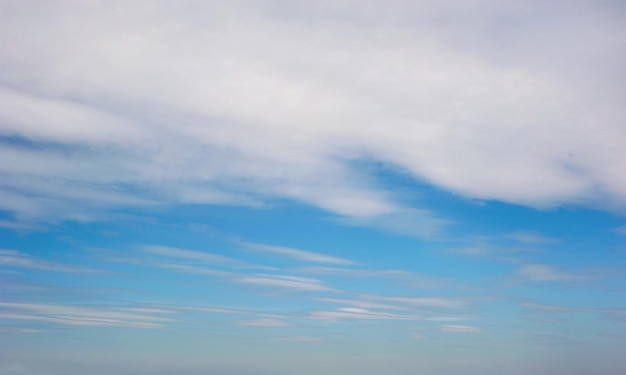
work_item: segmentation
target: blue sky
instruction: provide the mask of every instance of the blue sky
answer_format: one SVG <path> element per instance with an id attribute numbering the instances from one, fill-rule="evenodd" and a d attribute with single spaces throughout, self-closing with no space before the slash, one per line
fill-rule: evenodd
<path id="1" fill-rule="evenodd" d="M 626 333 L 626 122 L 623 66 L 626 55 L 625 7 L 618 1 L 374 1 L 67 1 L 38 2 L 0 1 L 0 373 L 9 375 L 106 374 L 371 374 L 624 374 Z"/>

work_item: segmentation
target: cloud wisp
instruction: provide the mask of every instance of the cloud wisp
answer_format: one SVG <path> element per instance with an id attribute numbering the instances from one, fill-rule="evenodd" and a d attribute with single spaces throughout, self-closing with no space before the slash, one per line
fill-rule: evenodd
<path id="1" fill-rule="evenodd" d="M 263 319 L 249 320 L 243 320 L 235 321 L 232 323 L 239 326 L 250 327 L 269 327 L 273 328 L 278 327 L 285 327 L 292 326 L 292 324 L 286 322 L 281 320 L 276 319 L 262 318 Z"/>
<path id="2" fill-rule="evenodd" d="M 583 278 L 582 276 L 566 272 L 552 266 L 543 264 L 529 264 L 521 266 L 517 271 L 516 274 L 525 279 L 531 281 L 535 281 L 539 282 L 544 281 L 570 281 Z"/>
<path id="3" fill-rule="evenodd" d="M 471 326 L 459 325 L 443 325 L 439 328 L 442 332 L 451 333 L 479 333 L 483 331 L 479 328 Z"/>
<path id="4" fill-rule="evenodd" d="M 384 270 L 356 268 L 345 268 L 321 266 L 312 266 L 308 267 L 297 268 L 295 272 L 318 275 L 327 275 L 354 278 L 370 278 L 389 279 L 400 285 L 406 286 L 418 289 L 440 289 L 453 286 L 460 287 L 464 287 L 453 280 L 420 273 L 403 270 L 391 269 Z"/>
<path id="5" fill-rule="evenodd" d="M 164 328 L 166 324 L 176 321 L 166 315 L 171 315 L 173 311 L 154 309 L 128 308 L 109 306 L 81 306 L 50 304 L 9 302 L 0 302 L 0 308 L 4 310 L 0 312 L 0 319 L 41 322 L 59 325 L 103 327 L 148 328 Z"/>
<path id="6" fill-rule="evenodd" d="M 351 307 L 344 307 L 336 310 L 328 311 L 330 310 L 318 310 L 310 311 L 308 315 L 308 319 L 319 320 L 333 321 L 350 320 L 401 320 L 406 321 L 423 320 L 422 317 L 415 315 L 407 315 L 373 311 L 361 308 Z"/>
<path id="7" fill-rule="evenodd" d="M 280 255 L 288 258 L 304 262 L 342 265 L 351 265 L 356 264 L 354 261 L 324 254 L 289 247 L 243 242 L 243 245 L 251 249 L 261 252 Z"/>
<path id="8" fill-rule="evenodd" d="M 591 307 L 569 306 L 563 305 L 545 304 L 533 302 L 527 302 L 522 304 L 523 307 L 533 312 L 540 312 L 554 314 L 586 313 L 596 314 L 601 316 L 605 319 L 620 324 L 626 323 L 626 309 L 622 308 L 601 308 Z"/>
<path id="9" fill-rule="evenodd" d="M 194 262 L 194 265 L 200 264 L 204 264 L 222 266 L 226 266 L 231 268 L 248 269 L 271 269 L 271 267 L 253 264 L 244 261 L 218 254 L 202 251 L 158 245 L 143 245 L 138 248 L 144 252 L 169 258 L 180 259 Z"/>
<path id="10" fill-rule="evenodd" d="M 34 256 L 16 250 L 6 249 L 0 249 L 0 266 L 15 268 L 20 268 L 41 270 L 57 272 L 84 273 L 96 273 L 103 272 L 98 270 L 81 266 L 64 264 L 48 261 L 34 257 Z"/>
<path id="11" fill-rule="evenodd" d="M 364 294 L 349 298 L 321 297 L 311 298 L 316 301 L 334 304 L 341 306 L 332 310 L 326 309 L 313 310 L 309 312 L 309 318 L 317 320 L 339 321 L 346 320 L 404 320 L 409 321 L 413 320 L 436 321 L 455 321 L 468 319 L 469 315 L 459 314 L 460 310 L 469 307 L 468 301 L 461 299 L 434 297 L 404 297 Z M 450 312 L 455 312 L 451 316 Z"/>
<path id="12" fill-rule="evenodd" d="M 233 278 L 234 282 L 253 286 L 264 287 L 273 287 L 287 290 L 291 290 L 309 292 L 332 291 L 336 291 L 336 289 L 330 287 L 324 282 L 317 279 L 287 275 L 265 274 L 254 274 L 250 275 L 240 275 Z"/>

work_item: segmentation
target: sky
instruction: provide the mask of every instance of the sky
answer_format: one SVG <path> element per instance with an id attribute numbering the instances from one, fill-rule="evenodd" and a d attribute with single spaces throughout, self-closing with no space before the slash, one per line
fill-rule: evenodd
<path id="1" fill-rule="evenodd" d="M 626 374 L 626 74 L 626 3 L 620 0 L 517 1 L 487 0 L 329 0 L 135 1 L 63 0 L 40 1 L 0 0 L 0 373 L 4 375 L 154 374 L 211 375 L 367 375 Z"/>

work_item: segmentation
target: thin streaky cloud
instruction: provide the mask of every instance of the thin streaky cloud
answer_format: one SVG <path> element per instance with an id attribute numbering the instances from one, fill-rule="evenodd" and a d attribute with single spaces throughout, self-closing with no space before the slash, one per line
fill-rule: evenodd
<path id="1" fill-rule="evenodd" d="M 213 276 L 218 277 L 227 277 L 233 275 L 233 273 L 220 270 L 217 270 L 206 267 L 198 266 L 194 266 L 181 264 L 171 263 L 152 263 L 151 265 L 159 268 L 176 271 L 177 272 L 190 274 L 201 275 Z"/>
<path id="2" fill-rule="evenodd" d="M 427 274 L 403 270 L 391 269 L 380 269 L 346 268 L 319 266 L 311 266 L 307 267 L 297 268 L 296 271 L 300 273 L 306 273 L 322 275 L 333 275 L 346 277 L 363 278 L 388 278 L 400 284 L 420 289 L 438 289 L 453 286 L 463 286 L 457 281 Z"/>
<path id="3" fill-rule="evenodd" d="M 140 328 L 162 328 L 166 327 L 162 323 L 137 321 L 128 321 L 115 318 L 110 318 L 105 314 L 97 317 L 69 316 L 61 316 L 63 317 L 9 313 L 0 313 L 0 319 L 12 320 L 33 321 L 52 323 L 61 325 L 99 327 L 117 327 Z M 169 319 L 163 319 L 162 322 L 169 322 L 174 321 Z"/>
<path id="4" fill-rule="evenodd" d="M 389 320 L 412 321 L 423 320 L 423 317 L 415 315 L 407 315 L 375 311 L 354 307 L 344 307 L 336 310 L 314 310 L 309 312 L 308 318 L 314 320 L 340 321 L 343 320 Z"/>
<path id="5" fill-rule="evenodd" d="M 440 238 L 451 225 L 454 224 L 452 220 L 443 217 L 438 213 L 434 211 L 425 209 L 406 208 L 398 209 L 391 212 L 383 213 L 376 215 L 349 217 L 342 218 L 340 222 L 349 225 L 367 226 L 381 229 L 394 234 L 409 236 L 420 238 L 427 238 L 431 239 Z"/>
<path id="6" fill-rule="evenodd" d="M 469 302 L 467 298 L 432 297 L 416 297 L 390 296 L 368 294 L 363 296 L 363 298 L 388 303 L 395 303 L 406 307 L 417 308 L 430 308 L 461 309 L 468 306 Z"/>
<path id="7" fill-rule="evenodd" d="M 83 326 L 104 327 L 108 326 L 115 327 L 144 328 L 162 328 L 167 323 L 176 321 L 168 317 L 158 316 L 158 314 L 169 314 L 171 311 L 147 311 L 135 312 L 112 306 L 79 306 L 67 305 L 34 303 L 0 302 L 0 306 L 7 311 L 0 313 L 0 319 L 15 320 L 38 321 L 66 325 Z"/>
<path id="8" fill-rule="evenodd" d="M 337 304 L 345 306 L 348 306 L 366 309 L 401 310 L 408 310 L 407 306 L 401 306 L 397 304 L 389 304 L 357 299 L 337 298 L 318 297 L 314 297 L 310 298 L 317 301 Z"/>
<path id="9" fill-rule="evenodd" d="M 342 304 L 365 309 L 372 308 L 376 309 L 378 308 L 390 310 L 407 310 L 432 309 L 459 310 L 468 307 L 471 300 L 467 298 L 433 297 L 416 297 L 398 296 L 374 294 L 358 294 L 352 298 L 339 298 L 317 297 L 316 300 L 324 302 Z"/>
<path id="10" fill-rule="evenodd" d="M 528 246 L 530 244 L 523 244 L 526 246 L 511 246 L 499 245 L 483 241 L 479 241 L 469 245 L 454 249 L 449 251 L 448 253 L 468 256 L 485 257 L 497 257 L 515 255 L 527 254 L 541 252 L 536 247 Z M 503 260 L 507 258 L 499 258 Z"/>
<path id="11" fill-rule="evenodd" d="M 531 245 L 540 245 L 551 244 L 556 243 L 560 241 L 558 238 L 546 236 L 539 233 L 540 232 L 525 230 L 519 230 L 509 234 L 508 237 L 518 242 Z"/>
<path id="12" fill-rule="evenodd" d="M 346 259 L 310 251 L 303 250 L 295 248 L 262 244 L 244 242 L 243 245 L 249 248 L 262 252 L 270 253 L 284 256 L 288 258 L 304 262 L 321 263 L 344 265 L 351 265 L 356 264 L 356 262 Z"/>
<path id="13" fill-rule="evenodd" d="M 41 225 L 24 221 L 18 221 L 0 220 L 0 228 L 12 229 L 19 232 L 30 232 L 41 231 L 45 229 L 45 227 Z"/>
<path id="14" fill-rule="evenodd" d="M 306 336 L 290 336 L 286 337 L 275 337 L 271 339 L 277 341 L 299 342 L 320 342 L 324 341 L 322 339 L 318 337 Z"/>
<path id="15" fill-rule="evenodd" d="M 282 275 L 258 274 L 253 275 L 244 275 L 233 278 L 235 282 L 249 285 L 267 287 L 273 287 L 305 291 L 334 291 L 336 290 L 326 285 L 323 281 L 310 278 Z"/>
<path id="16" fill-rule="evenodd" d="M 625 226 L 621 226 L 613 229 L 613 231 L 621 235 L 622 235 L 626 236 L 626 224 Z"/>
<path id="17" fill-rule="evenodd" d="M 527 302 L 522 304 L 523 307 L 532 311 L 550 313 L 558 314 L 561 313 L 588 313 L 597 314 L 608 320 L 621 324 L 626 322 L 626 308 L 602 308 L 590 307 L 572 306 L 562 305 L 546 304 L 531 302 Z"/>
<path id="18" fill-rule="evenodd" d="M 218 254 L 201 251 L 182 248 L 158 245 L 140 245 L 139 249 L 147 253 L 173 258 L 191 260 L 208 264 L 227 266 L 234 268 L 271 269 L 271 267 L 253 264 L 243 261 Z"/>
<path id="19" fill-rule="evenodd" d="M 412 301 L 408 304 L 404 301 L 392 300 L 386 303 L 363 299 L 330 298 L 326 297 L 313 297 L 312 300 L 340 305 L 341 307 L 334 310 L 322 310 L 314 313 L 319 318 L 324 317 L 328 320 L 343 317 L 343 319 L 351 317 L 365 319 L 369 316 L 369 319 L 404 320 L 417 320 L 438 321 L 440 322 L 466 320 L 471 316 L 457 315 L 443 315 L 439 313 L 433 314 L 425 311 L 421 311 L 419 316 L 407 314 L 389 313 L 385 310 L 406 312 L 415 310 L 425 306 L 431 307 L 448 309 L 452 306 L 461 308 L 461 304 L 451 303 L 451 301 L 444 302 L 438 299 Z M 420 307 L 415 307 L 417 302 Z M 355 315 L 360 312 L 362 315 Z"/>
<path id="20" fill-rule="evenodd" d="M 439 327 L 442 332 L 455 333 L 478 333 L 483 332 L 482 329 L 475 327 L 471 326 L 459 325 L 443 325 Z"/>
<path id="21" fill-rule="evenodd" d="M 542 264 L 527 264 L 520 267 L 516 272 L 517 275 L 527 280 L 536 282 L 557 281 L 571 281 L 584 279 L 584 277 L 578 274 L 575 274 L 563 271 L 553 266 Z"/>
<path id="22" fill-rule="evenodd" d="M 251 327 L 287 327 L 292 325 L 292 324 L 276 319 L 259 319 L 255 320 L 241 320 L 232 322 L 232 324 L 240 326 Z"/>
<path id="23" fill-rule="evenodd" d="M 82 266 L 70 265 L 53 262 L 40 259 L 33 256 L 16 250 L 8 249 L 0 249 L 0 266 L 41 270 L 57 272 L 82 273 L 101 273 L 102 271 Z"/>
<path id="24" fill-rule="evenodd" d="M 265 319 L 281 320 L 291 317 L 284 314 L 279 314 L 272 312 L 266 312 L 257 310 L 241 308 L 231 308 L 219 307 L 203 306 L 181 305 L 165 305 L 164 307 L 181 311 L 204 312 L 214 314 L 234 315 L 253 316 Z"/>
<path id="25" fill-rule="evenodd" d="M 345 268 L 321 266 L 310 266 L 308 267 L 303 267 L 296 269 L 300 272 L 324 274 L 332 274 L 341 276 L 362 277 L 400 277 L 416 274 L 410 271 L 394 270 L 375 270 L 355 268 Z"/>
<path id="26" fill-rule="evenodd" d="M 425 319 L 425 320 L 435 322 L 447 322 L 458 321 L 467 320 L 473 318 L 475 318 L 475 316 L 434 316 L 426 318 Z"/>

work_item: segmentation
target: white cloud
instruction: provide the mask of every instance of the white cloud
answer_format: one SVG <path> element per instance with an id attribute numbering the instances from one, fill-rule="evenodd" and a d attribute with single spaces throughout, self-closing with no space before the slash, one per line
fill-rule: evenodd
<path id="1" fill-rule="evenodd" d="M 380 228 L 393 233 L 418 237 L 436 237 L 442 233 L 452 222 L 443 218 L 439 217 L 432 211 L 421 209 L 399 209 L 392 212 L 368 217 L 353 217 L 345 218 L 340 221 L 346 224 L 368 226 Z"/>
<path id="2" fill-rule="evenodd" d="M 274 287 L 305 291 L 331 291 L 335 290 L 326 285 L 323 281 L 310 278 L 282 275 L 260 274 L 256 274 L 254 275 L 244 275 L 238 276 L 233 279 L 236 282 L 240 283 L 266 287 Z"/>
<path id="3" fill-rule="evenodd" d="M 321 338 L 309 336 L 291 336 L 287 337 L 278 337 L 272 338 L 272 340 L 279 341 L 301 342 L 321 342 L 322 340 Z"/>
<path id="4" fill-rule="evenodd" d="M 175 320 L 158 315 L 173 313 L 167 310 L 135 310 L 109 306 L 78 306 L 51 304 L 8 302 L 0 302 L 0 307 L 4 308 L 5 312 L 0 313 L 0 319 L 15 320 L 36 321 L 65 325 L 103 327 L 153 328 L 162 328 L 165 324 Z"/>
<path id="5" fill-rule="evenodd" d="M 284 256 L 293 259 L 301 261 L 317 263 L 323 263 L 345 265 L 355 264 L 350 260 L 332 256 L 323 254 L 294 248 L 261 244 L 244 242 L 243 245 L 262 252 L 272 253 Z"/>
<path id="6" fill-rule="evenodd" d="M 265 312 L 249 309 L 241 309 L 217 307 L 205 306 L 177 305 L 165 305 L 166 308 L 172 308 L 180 311 L 203 312 L 218 314 L 223 314 L 228 316 L 239 315 L 250 315 L 260 317 L 260 319 L 254 320 L 247 320 L 250 321 L 262 321 L 266 319 L 270 321 L 274 320 L 281 321 L 288 315 Z M 244 321 L 242 320 L 238 322 Z"/>
<path id="7" fill-rule="evenodd" d="M 250 320 L 246 320 L 236 321 L 232 323 L 240 326 L 253 327 L 286 327 L 292 325 L 288 323 L 277 319 L 271 319 L 263 318 L 265 319 Z"/>
<path id="8" fill-rule="evenodd" d="M 626 226 L 622 226 L 614 229 L 615 232 L 620 234 L 622 235 L 626 235 Z"/>
<path id="9" fill-rule="evenodd" d="M 142 245 L 139 249 L 148 253 L 174 258 L 193 260 L 195 265 L 199 263 L 233 267 L 234 268 L 247 268 L 270 269 L 270 267 L 252 264 L 247 262 L 217 254 L 202 251 L 180 248 L 158 245 Z"/>
<path id="10" fill-rule="evenodd" d="M 232 272 L 228 272 L 209 268 L 200 266 L 195 266 L 173 263 L 154 263 L 150 265 L 152 265 L 159 268 L 171 270 L 183 273 L 198 275 L 214 276 L 219 277 L 228 277 L 232 275 Z"/>
<path id="11" fill-rule="evenodd" d="M 429 297 L 400 297 L 394 296 L 372 295 L 366 295 L 365 298 L 370 298 L 376 301 L 395 303 L 411 308 L 434 308 L 457 309 L 465 308 L 468 304 L 468 301 L 463 298 Z"/>
<path id="12" fill-rule="evenodd" d="M 422 317 L 414 315 L 408 315 L 371 311 L 366 309 L 354 307 L 345 307 L 335 310 L 318 310 L 310 311 L 308 317 L 315 320 L 321 320 L 336 321 L 353 319 L 354 320 L 399 320 L 406 321 L 423 320 Z"/>
<path id="13" fill-rule="evenodd" d="M 525 244 L 534 245 L 548 244 L 560 241 L 556 238 L 545 236 L 535 231 L 519 230 L 509 234 L 509 237 L 514 240 Z"/>
<path id="14" fill-rule="evenodd" d="M 461 333 L 477 333 L 482 332 L 482 330 L 476 327 L 461 325 L 443 325 L 439 327 L 442 332 Z"/>
<path id="15" fill-rule="evenodd" d="M 464 287 L 459 283 L 453 280 L 410 271 L 390 269 L 386 270 L 361 269 L 357 268 L 345 268 L 318 266 L 297 268 L 298 272 L 322 275 L 334 275 L 346 277 L 371 278 L 388 278 L 403 286 L 405 286 L 422 289 L 439 289 L 447 287 Z"/>
<path id="16" fill-rule="evenodd" d="M 604 308 L 584 307 L 576 306 L 554 305 L 529 302 L 521 304 L 524 307 L 536 311 L 558 314 L 561 313 L 590 313 L 597 314 L 608 320 L 621 324 L 626 322 L 626 309 L 612 308 Z"/>
<path id="17" fill-rule="evenodd" d="M 516 254 L 537 252 L 537 249 L 530 247 L 504 246 L 496 245 L 489 243 L 480 241 L 467 246 L 451 250 L 450 253 L 471 256 L 503 256 Z"/>
<path id="18" fill-rule="evenodd" d="M 545 251 L 542 247 L 561 241 L 557 238 L 546 236 L 534 231 L 520 230 L 511 232 L 493 235 L 474 235 L 464 240 L 464 244 L 454 247 L 447 251 L 448 253 L 467 256 L 478 257 L 511 263 L 518 263 L 523 261 L 521 256 L 525 254 L 542 253 Z"/>
<path id="19" fill-rule="evenodd" d="M 562 271 L 554 267 L 548 265 L 540 264 L 528 264 L 522 266 L 517 270 L 517 274 L 522 277 L 531 281 L 567 281 L 579 279 L 580 277 L 576 275 Z"/>
<path id="20" fill-rule="evenodd" d="M 366 309 L 401 310 L 408 311 L 420 311 L 420 313 L 432 313 L 432 311 L 445 310 L 459 310 L 465 308 L 469 305 L 469 300 L 465 298 L 431 297 L 415 297 L 393 296 L 374 294 L 359 294 L 352 298 L 341 298 L 319 297 L 314 298 L 314 300 L 331 303 L 346 305 L 352 308 L 367 310 Z M 438 313 L 436 316 L 429 317 L 429 319 L 450 319 L 457 320 L 457 317 L 440 316 Z"/>
<path id="21" fill-rule="evenodd" d="M 442 314 L 439 310 L 456 310 L 466 307 L 468 302 L 462 299 L 435 297 L 402 297 L 367 294 L 349 298 L 316 297 L 311 299 L 316 301 L 337 304 L 343 306 L 332 310 L 313 310 L 308 314 L 312 319 L 336 321 L 349 319 L 378 320 L 410 320 L 447 321 L 455 321 L 467 319 L 467 316 L 454 316 Z M 386 311 L 401 311 L 404 313 L 391 313 Z M 406 313 L 418 311 L 420 315 Z"/>
<path id="22" fill-rule="evenodd" d="M 333 303 L 343 305 L 347 305 L 359 308 L 365 309 L 369 309 L 400 310 L 406 310 L 405 307 L 392 304 L 387 304 L 364 300 L 355 299 L 339 298 L 317 297 L 312 299 L 317 301 Z"/>
<path id="23" fill-rule="evenodd" d="M 101 271 L 81 266 L 69 265 L 48 261 L 34 257 L 30 255 L 16 250 L 6 249 L 0 249 L 0 265 L 6 267 L 10 267 L 35 269 L 58 272 L 89 273 L 95 273 Z"/>
<path id="24" fill-rule="evenodd" d="M 464 320 L 468 319 L 468 316 L 435 316 L 427 319 L 428 321 L 439 322 L 444 322 L 457 321 Z"/>
<path id="25" fill-rule="evenodd" d="M 284 7 L 278 18 L 264 2 L 151 2 L 148 9 L 138 3 L 118 2 L 105 6 L 97 2 L 10 2 L 11 12 L 0 12 L 0 66 L 0 134 L 17 138 L 2 141 L 0 161 L 2 209 L 16 213 L 18 219 L 97 219 L 95 211 L 120 207 L 166 203 L 195 203 L 260 205 L 275 198 L 292 199 L 352 218 L 356 222 L 421 236 L 436 234 L 446 222 L 428 210 L 407 208 L 401 198 L 379 184 L 374 176 L 353 166 L 354 161 L 365 159 L 385 162 L 422 181 L 466 197 L 497 200 L 536 207 L 572 203 L 626 207 L 626 159 L 622 73 L 624 23 L 614 17 L 609 2 L 579 3 L 574 8 L 566 1 L 514 4 L 485 0 L 454 4 L 422 0 L 413 2 L 344 2 L 339 7 L 326 2 L 301 2 Z M 33 142 L 25 146 L 14 139 Z"/>
<path id="26" fill-rule="evenodd" d="M 20 222 L 16 221 L 0 220 L 0 227 L 3 228 L 11 229 L 22 232 L 28 232 L 42 230 L 44 227 L 30 223 Z"/>

